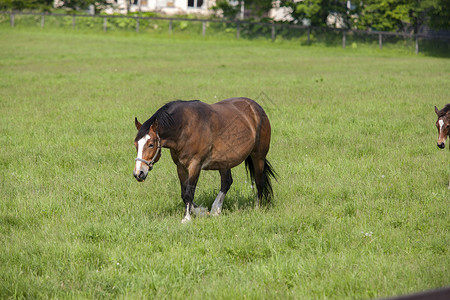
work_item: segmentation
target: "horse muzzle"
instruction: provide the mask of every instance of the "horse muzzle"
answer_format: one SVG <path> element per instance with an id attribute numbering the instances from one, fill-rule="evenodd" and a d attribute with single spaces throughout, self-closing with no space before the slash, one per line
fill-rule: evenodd
<path id="1" fill-rule="evenodd" d="M 141 182 L 145 180 L 148 174 L 148 172 L 146 172 L 139 170 L 138 172 L 134 171 L 133 174 L 137 181 Z"/>
<path id="2" fill-rule="evenodd" d="M 445 143 L 437 143 L 437 145 L 440 149 L 444 149 L 445 147 Z"/>

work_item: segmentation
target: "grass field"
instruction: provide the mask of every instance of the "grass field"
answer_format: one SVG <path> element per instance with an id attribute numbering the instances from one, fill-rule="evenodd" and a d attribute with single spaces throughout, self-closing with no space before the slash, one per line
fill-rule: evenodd
<path id="1" fill-rule="evenodd" d="M 449 151 L 437 149 L 434 104 L 440 108 L 450 101 L 450 60 L 409 54 L 394 49 L 311 47 L 255 41 L 110 33 L 3 27 L 0 34 L 0 298 L 77 298 L 300 299 L 362 299 L 392 296 L 450 285 L 449 220 Z M 272 125 L 272 143 L 268 158 L 279 175 L 272 206 L 255 209 L 253 192 L 242 165 L 233 170 L 234 183 L 225 200 L 223 216 L 196 218 L 188 225 L 181 223 L 183 209 L 175 167 L 166 149 L 145 183 L 138 183 L 132 176 L 135 154 L 133 142 L 135 135 L 134 116 L 144 121 L 166 102 L 177 99 L 199 99 L 209 103 L 233 96 L 245 96 L 257 100 L 266 110 Z M 220 186 L 218 172 L 203 172 L 196 193 L 197 202 L 210 207 Z"/>

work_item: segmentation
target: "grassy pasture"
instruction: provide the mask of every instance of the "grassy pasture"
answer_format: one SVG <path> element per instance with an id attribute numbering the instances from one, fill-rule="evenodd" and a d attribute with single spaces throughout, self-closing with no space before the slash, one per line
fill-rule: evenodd
<path id="1" fill-rule="evenodd" d="M 411 55 L 389 49 L 301 47 L 291 44 L 271 44 L 267 42 L 125 33 L 74 32 L 70 30 L 46 30 L 2 26 L 0 34 L 0 298 L 187 298 L 264 299 L 379 298 L 445 286 L 450 283 L 449 234 L 449 152 L 437 149 L 434 104 L 440 108 L 450 101 L 450 60 Z M 177 99 L 198 99 L 211 103 L 231 96 L 245 96 L 255 99 L 266 109 L 272 124 L 272 144 L 268 157 L 279 174 L 273 205 L 264 209 L 254 208 L 254 194 L 242 165 L 233 170 L 234 183 L 225 200 L 223 215 L 217 218 L 196 218 L 188 225 L 181 224 L 183 208 L 175 168 L 166 149 L 145 183 L 137 183 L 132 176 L 135 152 L 132 142 L 135 135 L 134 116 L 144 121 L 165 102 Z M 220 186 L 218 172 L 203 172 L 196 193 L 197 202 L 210 207 Z"/>

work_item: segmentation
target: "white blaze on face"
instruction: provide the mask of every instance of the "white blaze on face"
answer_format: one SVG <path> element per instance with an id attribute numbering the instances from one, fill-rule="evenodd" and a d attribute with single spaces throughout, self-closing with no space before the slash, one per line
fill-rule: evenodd
<path id="1" fill-rule="evenodd" d="M 137 158 L 142 159 L 143 151 L 143 149 L 146 143 L 150 138 L 150 137 L 148 134 L 142 138 L 138 141 L 138 147 Z M 136 163 L 135 167 L 136 171 L 140 170 L 141 165 L 141 161 L 136 161 Z"/>
<path id="2" fill-rule="evenodd" d="M 440 132 L 442 132 L 444 124 L 444 121 L 443 120 L 439 120 L 438 123 L 440 127 Z"/>
<path id="3" fill-rule="evenodd" d="M 439 128 L 439 135 L 438 144 L 445 145 L 446 140 L 447 136 L 444 136 L 444 131 L 443 133 L 444 126 L 445 124 L 443 120 L 438 120 Z"/>

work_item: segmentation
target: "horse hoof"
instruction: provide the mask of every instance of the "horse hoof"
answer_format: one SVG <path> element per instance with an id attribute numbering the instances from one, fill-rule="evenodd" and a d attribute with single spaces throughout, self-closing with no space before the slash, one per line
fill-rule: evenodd
<path id="1" fill-rule="evenodd" d="M 221 210 L 219 209 L 212 209 L 210 213 L 210 215 L 215 217 L 220 215 L 221 214 Z"/>
<path id="2" fill-rule="evenodd" d="M 181 223 L 184 224 L 186 224 L 190 222 L 191 222 L 191 217 L 190 216 L 186 216 L 182 219 Z"/>

